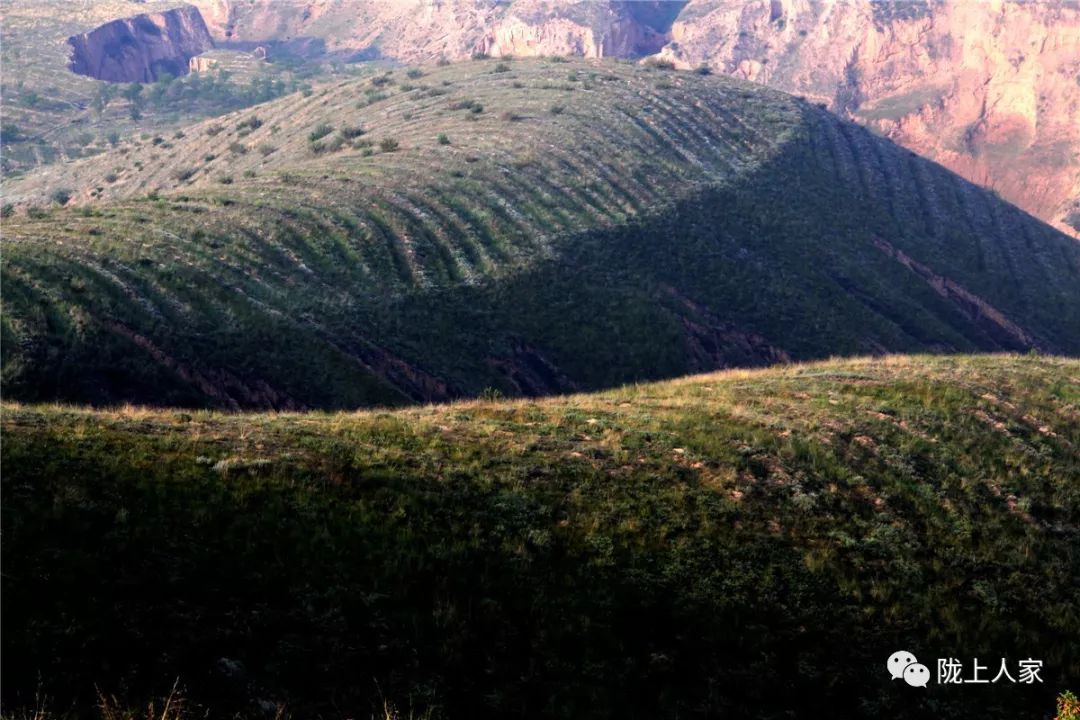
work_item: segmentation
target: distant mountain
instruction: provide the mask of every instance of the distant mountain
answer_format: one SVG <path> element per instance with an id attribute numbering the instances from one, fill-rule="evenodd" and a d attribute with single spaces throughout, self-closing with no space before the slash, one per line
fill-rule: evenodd
<path id="1" fill-rule="evenodd" d="M 891 351 L 1028 350 L 1080 354 L 1080 244 L 949 172 L 806 101 L 735 79 L 613 61 L 483 60 L 423 70 L 400 70 L 323 86 L 171 134 L 132 142 L 93 158 L 13 183 L 8 191 L 39 203 L 5 221 L 3 261 L 3 391 L 10 399 L 256 408 L 337 407 L 439 400 L 491 391 L 529 395 L 601 387 L 729 366 Z"/>
<path id="2" fill-rule="evenodd" d="M 345 57 L 384 57 L 410 62 L 429 62 L 441 56 L 458 60 L 479 52 L 520 57 L 557 54 L 638 58 L 657 53 L 684 68 L 707 64 L 716 70 L 803 95 L 860 122 L 976 182 L 999 191 L 1006 199 L 1074 234 L 1080 232 L 1080 6 L 1075 0 L 1049 0 L 1045 2 L 965 0 L 697 0 L 643 1 L 599 0 L 351 0 L 290 2 L 279 0 L 195 0 L 218 40 L 262 42 L 311 36 L 324 40 L 328 49 Z"/>

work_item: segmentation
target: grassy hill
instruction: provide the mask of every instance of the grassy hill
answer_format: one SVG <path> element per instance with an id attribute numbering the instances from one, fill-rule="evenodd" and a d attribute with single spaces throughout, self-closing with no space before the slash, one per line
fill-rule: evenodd
<path id="1" fill-rule="evenodd" d="M 1039 718 L 1052 712 L 1054 694 L 1080 676 L 1080 485 L 1080 361 L 1046 357 L 886 357 L 717 374 L 538 401 L 473 402 L 354 414 L 230 414 L 125 408 L 108 411 L 10 404 L 3 406 L 4 703 L 8 714 L 46 694 L 57 708 L 92 714 L 96 689 L 133 705 L 168 691 L 178 675 L 197 716 L 257 715 L 256 704 L 285 704 L 294 717 L 367 717 L 389 703 L 418 717 L 654 717 Z M 899 647 L 933 667 L 934 657 L 1044 660 L 1043 684 L 912 688 L 889 681 L 884 660 Z"/>
<path id="2" fill-rule="evenodd" d="M 55 175 L 34 175 L 11 185 L 12 196 L 43 199 L 4 223 L 3 388 L 10 399 L 249 408 L 340 408 L 450 399 L 491 390 L 514 396 L 583 390 L 732 366 L 890 351 L 1027 350 L 1080 353 L 1080 245 L 939 167 L 798 99 L 736 80 L 616 63 L 548 61 L 481 61 L 347 80 L 189 127 L 179 137 L 155 138 L 62 168 L 72 208 L 42 205 L 57 189 Z"/>

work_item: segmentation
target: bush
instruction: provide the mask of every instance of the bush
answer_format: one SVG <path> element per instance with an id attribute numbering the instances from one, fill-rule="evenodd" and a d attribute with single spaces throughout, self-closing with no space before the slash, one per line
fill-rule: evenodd
<path id="1" fill-rule="evenodd" d="M 115 147 L 119 144 L 121 137 L 118 131 L 113 130 L 106 135 L 106 139 L 110 146 Z"/>
<path id="2" fill-rule="evenodd" d="M 393 152 L 399 149 L 399 141 L 393 138 L 384 138 L 379 143 L 380 150 L 385 153 Z"/>
<path id="3" fill-rule="evenodd" d="M 448 136 L 444 133 L 440 133 L 437 137 L 438 144 L 443 145 L 450 145 L 451 142 Z"/>
<path id="4" fill-rule="evenodd" d="M 322 123 L 318 125 L 309 133 L 308 138 L 309 142 L 315 142 L 328 135 L 333 132 L 334 128 L 330 124 Z"/>
<path id="5" fill-rule="evenodd" d="M 255 130 L 262 126 L 263 122 L 259 117 L 254 115 L 237 124 L 235 129 L 240 130 L 246 129 L 249 131 Z"/>
<path id="6" fill-rule="evenodd" d="M 256 171 L 253 169 L 248 169 L 243 172 L 243 177 L 248 178 L 256 178 Z"/>
<path id="7" fill-rule="evenodd" d="M 501 120 L 508 122 L 513 122 L 521 120 L 522 118 L 521 116 L 511 111 L 504 111 L 499 116 Z"/>
<path id="8" fill-rule="evenodd" d="M 277 150 L 276 146 L 269 143 L 262 143 L 257 148 L 260 154 L 264 157 L 266 157 L 273 153 Z"/>
<path id="9" fill-rule="evenodd" d="M 243 143 L 233 141 L 228 147 L 231 152 L 238 155 L 246 154 L 248 149 Z"/>
<path id="10" fill-rule="evenodd" d="M 694 71 L 696 74 L 705 76 L 713 74 L 709 65 L 705 64 L 700 64 Z"/>
<path id="11" fill-rule="evenodd" d="M 474 99 L 465 99 L 454 103 L 449 107 L 453 110 L 469 110 L 475 113 L 482 112 L 484 106 Z"/>
<path id="12" fill-rule="evenodd" d="M 674 70 L 675 66 L 674 62 L 670 60 L 658 58 L 651 58 L 645 62 L 646 67 L 658 70 Z"/>
<path id="13" fill-rule="evenodd" d="M 34 219 L 40 219 L 44 218 L 48 216 L 48 212 L 41 208 L 35 206 L 27 207 L 27 217 Z"/>
<path id="14" fill-rule="evenodd" d="M 406 73 L 407 78 L 416 79 L 421 77 L 425 74 L 418 68 L 410 68 Z"/>
<path id="15" fill-rule="evenodd" d="M 228 185 L 233 183 L 233 178 L 229 175 L 224 175 L 217 178 L 217 182 L 224 185 Z"/>
<path id="16" fill-rule="evenodd" d="M 309 149 L 313 154 L 318 155 L 331 152 L 335 152 L 341 149 L 345 142 L 344 137 L 337 135 L 325 141 L 315 141 L 309 142 Z"/>
<path id="17" fill-rule="evenodd" d="M 118 179 L 118 175 L 115 173 L 109 173 L 104 176 L 104 179 L 106 182 L 111 184 L 116 182 Z"/>
<path id="18" fill-rule="evenodd" d="M 207 127 L 206 132 L 207 136 L 213 137 L 223 132 L 225 128 L 221 125 L 216 123 Z"/>
<path id="19" fill-rule="evenodd" d="M 182 182 L 188 180 L 196 174 L 197 170 L 193 168 L 180 168 L 175 170 L 172 174 L 175 180 Z"/>
<path id="20" fill-rule="evenodd" d="M 549 112 L 556 115 L 564 113 L 565 107 L 562 105 L 558 104 L 554 104 L 549 107 Z"/>
<path id="21" fill-rule="evenodd" d="M 502 73 L 509 72 L 511 68 L 508 64 L 501 62 L 495 65 L 493 72 L 498 73 Z"/>
<path id="22" fill-rule="evenodd" d="M 450 60 L 444 55 L 440 55 L 437 61 L 436 60 L 436 65 L 440 67 L 444 67 L 450 65 Z"/>
<path id="23" fill-rule="evenodd" d="M 15 209 L 13 203 L 5 203 L 0 209 L 0 218 L 6 219 L 12 217 L 14 214 Z"/>
<path id="24" fill-rule="evenodd" d="M 341 135 L 346 139 L 352 140 L 365 134 L 366 130 L 361 126 L 358 125 L 354 126 L 349 126 L 343 127 L 340 131 Z"/>
<path id="25" fill-rule="evenodd" d="M 72 191 L 64 188 L 60 188 L 55 190 L 54 190 L 50 196 L 51 200 L 56 204 L 62 206 L 67 204 L 70 200 L 72 196 Z"/>

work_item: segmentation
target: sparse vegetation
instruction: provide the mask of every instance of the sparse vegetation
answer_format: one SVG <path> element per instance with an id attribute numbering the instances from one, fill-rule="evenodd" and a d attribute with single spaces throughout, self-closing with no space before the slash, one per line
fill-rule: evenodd
<path id="1" fill-rule="evenodd" d="M 1050 709 L 1077 656 L 1075 575 L 1080 488 L 1064 479 L 1080 476 L 1077 362 L 1043 356 L 878 358 L 733 372 L 533 402 L 494 400 L 387 412 L 245 415 L 191 411 L 5 405 L 2 417 L 4 610 L 6 651 L 21 660 L 5 667 L 5 692 L 42 690 L 56 705 L 92 714 L 97 688 L 117 707 L 138 707 L 169 692 L 179 674 L 192 708 L 208 702 L 213 717 L 249 713 L 264 687 L 296 717 L 370 717 L 389 697 L 414 698 L 416 710 L 450 718 L 475 715 L 506 716 L 557 688 L 556 718 L 693 717 L 707 709 L 727 717 L 798 717 L 811 701 L 837 719 L 899 717 L 921 707 L 940 720 L 973 718 L 970 686 L 936 686 L 925 697 L 884 690 L 883 657 L 910 638 L 942 638 L 976 656 L 1049 657 L 1043 686 L 985 685 L 976 708 L 980 720 L 1009 720 Z M 234 695 L 221 692 L 220 659 L 245 674 Z M 1063 694 L 1057 712 L 1073 711 L 1074 698 Z"/>
<path id="2" fill-rule="evenodd" d="M 379 148 L 382 152 L 387 153 L 398 151 L 400 144 L 398 140 L 394 138 L 384 138 L 379 141 Z"/>

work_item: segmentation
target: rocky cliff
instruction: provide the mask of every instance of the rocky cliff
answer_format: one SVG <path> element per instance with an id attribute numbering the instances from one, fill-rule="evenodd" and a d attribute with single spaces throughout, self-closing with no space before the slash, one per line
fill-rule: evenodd
<path id="1" fill-rule="evenodd" d="M 69 69 L 76 73 L 102 80 L 118 82 L 153 82 L 163 73 L 179 76 L 188 73 L 189 59 L 212 48 L 214 44 L 208 29 L 197 7 L 189 5 L 157 13 L 143 14 L 115 20 L 89 31 L 69 37 Z"/>
<path id="2" fill-rule="evenodd" d="M 1076 2 L 1028 2 L 965 0 L 954 2 L 820 2 L 816 0 L 692 0 L 671 28 L 671 41 L 660 53 L 683 68 L 707 64 L 712 68 L 810 97 L 983 185 L 1038 216 L 1060 222 L 1080 193 L 1080 9 Z"/>
<path id="3" fill-rule="evenodd" d="M 478 53 L 502 56 L 566 55 L 640 57 L 656 54 L 683 68 L 703 66 L 809 97 L 999 193 L 1012 202 L 1076 235 L 1080 227 L 1080 4 L 1075 0 L 1038 1 L 1004 0 L 674 0 L 651 2 L 552 0 L 353 0 L 286 2 L 278 0 L 197 0 L 216 38 L 253 41 L 310 36 L 325 38 L 328 47 L 419 63 L 441 57 L 460 59 Z"/>

